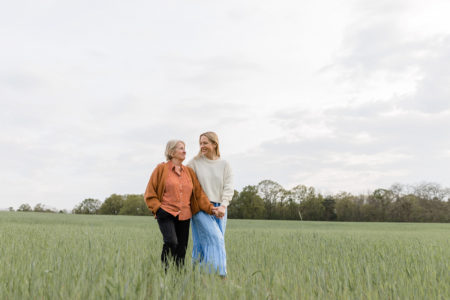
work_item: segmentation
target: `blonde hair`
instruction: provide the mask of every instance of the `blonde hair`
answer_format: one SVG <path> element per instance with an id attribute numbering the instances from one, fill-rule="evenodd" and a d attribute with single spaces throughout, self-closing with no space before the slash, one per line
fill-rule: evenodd
<path id="1" fill-rule="evenodd" d="M 185 142 L 181 140 L 172 140 L 168 141 L 166 146 L 165 155 L 167 161 L 171 160 L 173 157 L 172 155 L 175 150 L 175 149 L 178 144 L 178 143 L 182 143 L 185 147 Z"/>
<path id="2" fill-rule="evenodd" d="M 216 145 L 215 152 L 216 156 L 219 157 L 220 157 L 219 143 L 219 139 L 217 134 L 214 132 L 209 131 L 209 132 L 202 133 L 199 137 L 199 142 L 202 136 L 205 136 L 212 144 Z M 199 158 L 202 154 L 200 148 L 200 150 L 196 157 L 194 158 Z"/>

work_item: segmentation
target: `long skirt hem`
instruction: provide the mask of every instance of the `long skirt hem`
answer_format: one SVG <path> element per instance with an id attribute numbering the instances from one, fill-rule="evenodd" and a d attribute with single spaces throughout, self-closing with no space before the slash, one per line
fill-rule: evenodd
<path id="1" fill-rule="evenodd" d="M 224 235 L 226 226 L 227 214 L 221 219 L 218 218 L 213 215 L 209 215 L 202 211 L 200 211 L 192 217 L 191 224 L 193 243 L 192 261 L 194 266 L 198 266 L 203 270 L 210 273 L 217 273 L 222 276 L 226 276 L 226 253 L 224 239 Z M 219 205 L 214 203 L 214 207 Z"/>

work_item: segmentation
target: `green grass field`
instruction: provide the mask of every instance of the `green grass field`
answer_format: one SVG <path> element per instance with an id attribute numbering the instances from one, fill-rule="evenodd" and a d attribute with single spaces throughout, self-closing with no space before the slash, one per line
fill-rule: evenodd
<path id="1" fill-rule="evenodd" d="M 155 220 L 151 217 L 109 216 L 93 216 L 7 212 L 0 212 L 0 299 L 226 299 L 450 299 L 450 224 L 370 223 L 343 223 L 321 222 L 229 220 L 226 235 L 228 277 L 225 281 L 215 275 L 206 274 L 192 268 L 189 248 L 184 272 L 171 269 L 165 274 L 160 262 L 162 238 Z"/>

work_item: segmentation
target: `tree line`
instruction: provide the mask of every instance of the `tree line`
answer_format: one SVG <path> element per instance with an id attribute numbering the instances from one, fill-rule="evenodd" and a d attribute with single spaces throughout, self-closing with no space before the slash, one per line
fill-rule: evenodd
<path id="1" fill-rule="evenodd" d="M 88 198 L 79 203 L 72 209 L 71 213 L 76 214 L 93 214 L 116 215 L 152 215 L 146 205 L 142 194 L 132 194 L 124 195 L 112 194 L 102 202 L 98 199 Z M 17 211 L 22 212 L 35 212 L 58 213 L 68 213 L 68 211 L 64 210 L 57 211 L 56 209 L 49 208 L 39 202 L 33 209 L 29 204 L 24 204 L 20 205 Z M 15 211 L 11 206 L 8 211 Z"/>
<path id="2" fill-rule="evenodd" d="M 340 221 L 413 222 L 450 222 L 450 189 L 433 183 L 424 183 L 416 185 L 407 185 L 395 184 L 388 189 L 377 189 L 371 193 L 358 195 L 345 192 L 325 196 L 316 192 L 314 188 L 300 185 L 288 190 L 284 189 L 280 184 L 270 180 L 265 180 L 256 185 L 245 186 L 240 193 L 236 192 L 228 210 L 228 218 L 253 219 L 304 220 Z"/>
<path id="3" fill-rule="evenodd" d="M 305 220 L 340 221 L 407 222 L 450 222 L 450 190 L 434 183 L 424 183 L 416 185 L 407 185 L 395 184 L 387 189 L 377 189 L 371 193 L 356 195 L 345 192 L 329 195 L 323 195 L 311 187 L 299 185 L 289 190 L 285 189 L 279 184 L 270 180 L 264 180 L 256 185 L 245 186 L 241 192 L 235 191 L 233 198 L 228 209 L 228 218 L 235 219 Z M 123 195 L 113 194 L 102 202 L 97 199 L 89 198 L 82 201 L 73 208 L 72 213 L 77 214 L 135 215 L 152 215 L 146 205 L 142 194 L 133 194 Z M 27 204 L 22 204 L 16 211 L 59 212 L 54 209 L 50 209 L 39 203 L 33 209 Z M 68 211 L 58 211 L 63 214 Z"/>

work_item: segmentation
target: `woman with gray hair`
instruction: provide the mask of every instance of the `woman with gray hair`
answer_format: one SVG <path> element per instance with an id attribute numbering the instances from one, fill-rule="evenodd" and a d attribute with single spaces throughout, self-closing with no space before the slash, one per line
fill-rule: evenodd
<path id="1" fill-rule="evenodd" d="M 153 213 L 158 223 L 164 241 L 161 258 L 167 270 L 168 264 L 168 260 L 170 256 L 174 259 L 177 266 L 183 266 L 185 257 L 189 234 L 190 218 L 201 210 L 208 214 L 212 214 L 216 210 L 211 203 L 202 189 L 195 173 L 191 168 L 183 165 L 182 163 L 185 159 L 186 154 L 184 141 L 178 140 L 172 140 L 167 143 L 165 154 L 166 158 L 166 162 L 159 164 L 152 173 L 145 192 L 144 198 L 148 207 Z"/>

